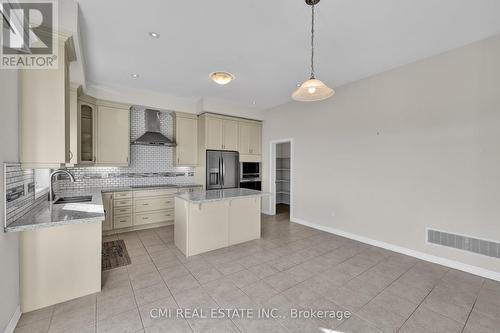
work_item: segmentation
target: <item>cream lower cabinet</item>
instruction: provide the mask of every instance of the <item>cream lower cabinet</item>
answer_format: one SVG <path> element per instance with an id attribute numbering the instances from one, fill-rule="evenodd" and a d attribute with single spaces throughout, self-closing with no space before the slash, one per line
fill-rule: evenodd
<path id="1" fill-rule="evenodd" d="M 154 188 L 142 190 L 107 193 L 103 193 L 103 203 L 106 215 L 106 219 L 103 223 L 103 232 L 108 233 L 121 232 L 156 227 L 163 225 L 173 224 L 174 218 L 174 196 L 177 192 L 198 191 L 202 187 L 194 187 L 190 188 L 174 188 L 162 189 Z"/>
<path id="2" fill-rule="evenodd" d="M 102 231 L 108 231 L 113 229 L 113 194 L 111 193 L 104 193 L 102 196 L 104 211 L 105 215 L 105 219 L 102 224 Z"/>
<path id="3" fill-rule="evenodd" d="M 166 189 L 162 190 L 156 190 L 134 191 L 134 213 L 135 211 L 134 225 L 137 226 L 165 222 L 173 221 L 174 216 L 173 212 L 174 204 L 174 194 L 178 191 L 170 189 Z"/>
<path id="4" fill-rule="evenodd" d="M 197 139 L 198 133 L 198 121 L 196 115 L 189 115 L 176 112 L 175 139 L 177 145 L 175 149 L 175 164 L 179 166 L 193 166 L 198 164 L 198 143 Z"/>
<path id="5" fill-rule="evenodd" d="M 120 229 L 134 226 L 133 225 L 133 192 L 129 191 L 124 192 L 115 192 L 113 195 L 113 229 Z"/>

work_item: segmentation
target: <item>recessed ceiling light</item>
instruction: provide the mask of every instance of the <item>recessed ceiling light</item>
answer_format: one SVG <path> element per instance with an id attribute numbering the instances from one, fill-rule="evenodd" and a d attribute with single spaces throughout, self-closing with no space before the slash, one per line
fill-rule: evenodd
<path id="1" fill-rule="evenodd" d="M 134 73 L 130 75 L 131 77 L 135 79 L 139 77 L 139 74 Z"/>
<path id="2" fill-rule="evenodd" d="M 256 101 L 252 101 L 252 105 L 256 105 L 257 104 Z"/>
<path id="3" fill-rule="evenodd" d="M 210 74 L 209 77 L 216 83 L 220 85 L 225 85 L 231 82 L 234 78 L 234 77 L 231 73 L 222 71 L 218 71 Z"/>
<path id="4" fill-rule="evenodd" d="M 160 34 L 155 32 L 149 32 L 150 37 L 155 38 L 159 38 L 160 36 Z"/>

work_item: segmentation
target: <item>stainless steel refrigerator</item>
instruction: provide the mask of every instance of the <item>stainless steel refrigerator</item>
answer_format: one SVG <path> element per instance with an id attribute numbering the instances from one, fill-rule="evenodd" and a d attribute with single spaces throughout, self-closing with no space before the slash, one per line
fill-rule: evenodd
<path id="1" fill-rule="evenodd" d="M 239 187 L 239 152 L 208 150 L 206 152 L 207 156 L 206 163 L 207 168 L 206 171 L 206 186 L 207 190 L 237 188 Z"/>

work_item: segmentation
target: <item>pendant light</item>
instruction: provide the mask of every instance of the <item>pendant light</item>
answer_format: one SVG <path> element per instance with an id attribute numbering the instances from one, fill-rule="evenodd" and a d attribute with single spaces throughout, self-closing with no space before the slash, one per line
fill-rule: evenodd
<path id="1" fill-rule="evenodd" d="M 324 100 L 334 95 L 335 91 L 327 86 L 321 81 L 315 78 L 314 67 L 314 34 L 315 12 L 315 7 L 319 2 L 321 0 L 305 0 L 306 4 L 311 6 L 312 17 L 311 36 L 311 72 L 310 79 L 302 83 L 297 90 L 293 92 L 292 99 L 303 102 L 318 101 Z"/>

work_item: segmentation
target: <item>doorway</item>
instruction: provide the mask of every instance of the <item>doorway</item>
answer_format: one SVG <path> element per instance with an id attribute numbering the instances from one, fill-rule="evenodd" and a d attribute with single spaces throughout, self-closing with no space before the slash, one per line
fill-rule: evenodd
<path id="1" fill-rule="evenodd" d="M 274 193 L 271 211 L 274 215 L 283 216 L 283 218 L 290 218 L 291 214 L 292 196 L 292 139 L 285 140 L 273 141 L 271 144 L 271 185 L 271 191 Z"/>

